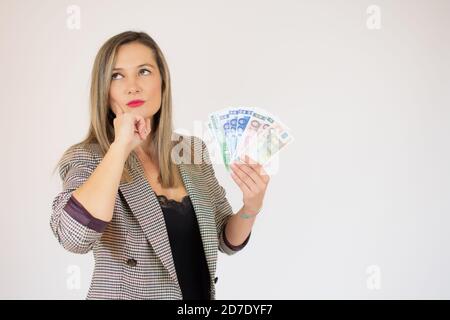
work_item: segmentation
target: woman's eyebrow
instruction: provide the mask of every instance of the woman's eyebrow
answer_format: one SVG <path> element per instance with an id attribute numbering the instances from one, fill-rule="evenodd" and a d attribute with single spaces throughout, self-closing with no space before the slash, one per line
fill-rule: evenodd
<path id="1" fill-rule="evenodd" d="M 139 65 L 135 68 L 139 68 L 144 66 L 148 66 L 152 68 L 156 68 L 152 65 L 153 64 L 147 63 Z M 114 68 L 113 71 L 118 70 L 123 70 L 123 68 Z"/>

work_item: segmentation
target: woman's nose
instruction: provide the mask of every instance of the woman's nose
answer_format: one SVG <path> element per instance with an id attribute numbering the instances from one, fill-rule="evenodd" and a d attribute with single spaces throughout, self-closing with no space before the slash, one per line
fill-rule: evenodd
<path id="1" fill-rule="evenodd" d="M 133 93 L 140 92 L 141 90 L 140 86 L 138 85 L 138 81 L 135 79 L 130 79 L 127 85 L 128 89 L 128 93 Z"/>
<path id="2" fill-rule="evenodd" d="M 130 87 L 128 90 L 128 92 L 129 94 L 134 93 L 138 93 L 141 91 L 135 87 Z"/>

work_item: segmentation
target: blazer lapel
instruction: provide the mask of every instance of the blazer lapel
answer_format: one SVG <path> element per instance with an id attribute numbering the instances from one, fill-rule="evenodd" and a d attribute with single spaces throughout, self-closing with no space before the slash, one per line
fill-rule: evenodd
<path id="1" fill-rule="evenodd" d="M 163 213 L 158 200 L 155 195 L 150 185 L 145 177 L 143 169 L 139 161 L 136 170 L 131 170 L 130 174 L 133 179 L 133 183 L 124 183 L 119 186 L 120 190 L 141 227 L 147 239 L 153 248 L 156 254 L 160 259 L 163 265 L 168 271 L 171 278 L 179 285 L 174 264 L 168 236 L 165 224 Z"/>
<path id="2" fill-rule="evenodd" d="M 198 223 L 203 245 L 204 251 L 210 274 L 210 279 L 214 279 L 215 275 L 218 250 L 218 245 L 217 232 L 214 214 L 214 208 L 212 204 L 204 175 L 196 166 L 188 164 L 182 164 L 178 165 L 184 184 L 189 195 L 194 208 Z"/>
<path id="3" fill-rule="evenodd" d="M 124 183 L 120 184 L 119 189 L 144 232 L 147 239 L 160 259 L 163 265 L 168 271 L 171 278 L 179 285 L 167 231 L 163 214 L 160 204 L 145 176 L 141 163 L 137 161 L 138 164 L 137 169 L 133 169 L 130 173 L 133 179 L 133 183 Z M 206 181 L 201 171 L 194 165 L 181 163 L 177 165 L 187 192 L 189 195 L 194 208 L 198 223 L 203 245 L 204 251 L 210 274 L 210 279 L 214 279 L 216 270 L 218 243 L 216 226 L 214 214 L 214 207 L 210 199 Z"/>
<path id="4" fill-rule="evenodd" d="M 131 170 L 130 174 L 133 179 L 133 183 L 124 183 L 120 184 L 119 189 L 144 232 L 145 236 L 164 266 L 168 271 L 171 278 L 179 285 L 174 263 L 166 226 L 162 210 L 158 200 L 146 178 L 140 161 L 136 159 L 138 164 L 137 169 Z M 217 252 L 219 244 L 217 237 L 217 232 L 214 214 L 214 205 L 211 200 L 206 179 L 209 178 L 203 176 L 198 166 L 189 164 L 181 163 L 177 165 L 185 187 L 194 208 L 199 227 L 206 259 L 211 279 L 214 279 L 216 270 L 217 258 Z"/>

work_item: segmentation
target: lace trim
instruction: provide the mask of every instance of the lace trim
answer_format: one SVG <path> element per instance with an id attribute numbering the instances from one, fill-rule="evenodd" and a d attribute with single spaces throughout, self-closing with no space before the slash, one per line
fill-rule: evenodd
<path id="1" fill-rule="evenodd" d="M 185 207 L 189 205 L 190 198 L 189 195 L 185 195 L 181 200 L 182 201 L 178 201 L 174 199 L 169 199 L 164 195 L 158 195 L 155 193 L 156 196 L 162 206 L 167 206 L 176 207 L 185 206 Z"/>

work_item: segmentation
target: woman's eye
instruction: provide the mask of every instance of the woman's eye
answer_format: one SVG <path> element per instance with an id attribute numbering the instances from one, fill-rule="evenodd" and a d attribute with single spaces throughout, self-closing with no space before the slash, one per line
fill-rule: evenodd
<path id="1" fill-rule="evenodd" d="M 112 79 L 115 80 L 116 80 L 116 75 L 121 75 L 119 73 L 116 73 L 112 74 Z"/>
<path id="2" fill-rule="evenodd" d="M 148 70 L 146 69 L 142 69 L 139 71 L 143 72 L 142 71 L 148 72 L 148 74 L 152 73 Z"/>
<path id="3" fill-rule="evenodd" d="M 147 72 L 143 75 L 151 74 L 151 72 L 149 70 L 145 69 L 141 69 L 140 71 L 141 75 L 143 72 Z M 117 80 L 116 76 L 118 75 L 123 76 L 119 73 L 114 73 L 111 78 L 114 80 Z"/>

